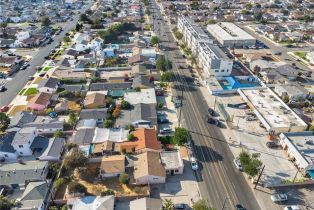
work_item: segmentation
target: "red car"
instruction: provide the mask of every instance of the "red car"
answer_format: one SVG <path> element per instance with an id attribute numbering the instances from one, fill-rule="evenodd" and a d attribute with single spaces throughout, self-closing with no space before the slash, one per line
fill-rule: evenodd
<path id="1" fill-rule="evenodd" d="M 156 96 L 163 96 L 163 91 L 161 90 L 156 90 L 155 92 Z"/>
<path id="2" fill-rule="evenodd" d="M 9 106 L 3 106 L 0 108 L 0 112 L 7 112 L 9 110 Z"/>

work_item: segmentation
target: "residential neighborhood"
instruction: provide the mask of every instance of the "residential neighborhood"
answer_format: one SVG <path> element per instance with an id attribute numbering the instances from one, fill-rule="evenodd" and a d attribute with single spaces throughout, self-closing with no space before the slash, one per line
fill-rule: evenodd
<path id="1" fill-rule="evenodd" d="M 314 2 L 307 0 L 250 1 L 246 0 L 217 1 L 109 0 L 28 0 L 26 1 L 0 1 L 0 210 L 67 210 L 176 210 L 180 209 L 203 210 L 233 209 L 240 210 L 288 209 L 299 210 L 314 209 L 314 76 Z"/>

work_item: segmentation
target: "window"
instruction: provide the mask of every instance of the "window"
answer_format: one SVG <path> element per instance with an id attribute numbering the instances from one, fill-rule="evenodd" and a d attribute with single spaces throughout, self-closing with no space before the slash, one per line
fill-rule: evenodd
<path id="1" fill-rule="evenodd" d="M 20 154 L 23 154 L 23 152 L 20 152 Z"/>
<path id="2" fill-rule="evenodd" d="M 176 169 L 175 172 L 179 172 L 180 171 Z"/>
<path id="3" fill-rule="evenodd" d="M 166 173 L 169 173 L 169 170 L 166 170 Z"/>
<path id="4" fill-rule="evenodd" d="M 158 178 L 153 178 L 153 180 L 158 180 Z"/>
<path id="5" fill-rule="evenodd" d="M 8 157 L 8 155 L 6 154 L 3 156 Z"/>
<path id="6" fill-rule="evenodd" d="M 224 72 L 224 70 L 221 70 L 221 72 Z"/>
<path id="7" fill-rule="evenodd" d="M 215 72 L 219 72 L 219 70 L 215 70 Z"/>
<path id="8" fill-rule="evenodd" d="M 23 145 L 18 145 L 19 148 L 23 148 Z"/>

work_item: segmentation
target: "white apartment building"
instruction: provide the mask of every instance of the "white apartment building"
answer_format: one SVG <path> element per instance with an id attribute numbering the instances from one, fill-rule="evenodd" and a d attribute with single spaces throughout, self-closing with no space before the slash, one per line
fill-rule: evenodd
<path id="1" fill-rule="evenodd" d="M 192 51 L 192 52 L 198 59 L 198 63 L 203 69 L 207 77 L 214 76 L 230 76 L 232 69 L 233 61 L 227 57 L 223 51 L 217 46 L 213 45 L 213 41 L 208 36 L 199 26 L 197 26 L 195 22 L 189 18 L 181 15 L 178 19 L 178 28 L 183 35 L 183 40 Z"/>

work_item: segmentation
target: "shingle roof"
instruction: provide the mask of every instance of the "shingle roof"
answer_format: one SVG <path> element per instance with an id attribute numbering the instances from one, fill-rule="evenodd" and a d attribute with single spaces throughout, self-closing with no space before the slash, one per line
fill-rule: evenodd
<path id="1" fill-rule="evenodd" d="M 106 118 L 107 112 L 107 108 L 103 108 L 99 109 L 83 109 L 80 114 L 80 119 L 102 119 Z"/>
<path id="2" fill-rule="evenodd" d="M 132 82 L 133 88 L 141 87 L 148 88 L 153 88 L 154 86 L 154 82 L 151 82 L 148 77 L 143 75 L 138 75 L 140 76 L 135 76 L 137 77 L 133 78 L 133 84 Z"/>
<path id="3" fill-rule="evenodd" d="M 100 168 L 102 172 L 106 174 L 117 173 L 121 173 L 125 172 L 125 156 L 123 155 L 111 155 L 113 156 L 104 157 L 102 158 Z"/>
<path id="4" fill-rule="evenodd" d="M 16 163 L 0 164 L 0 185 L 22 184 L 25 184 L 25 181 L 30 180 L 42 180 L 46 178 L 42 174 L 43 171 L 46 170 L 48 163 L 47 161 L 25 161 L 27 162 L 20 163 Z"/>
<path id="5" fill-rule="evenodd" d="M 20 111 L 22 112 L 17 112 L 10 121 L 10 127 L 22 127 L 24 124 L 29 123 L 34 121 L 36 117 L 36 115 L 31 112 L 25 111 Z"/>
<path id="6" fill-rule="evenodd" d="M 83 128 L 78 130 L 77 130 L 73 136 L 72 137 L 70 141 L 75 144 L 81 145 L 93 143 L 92 142 L 95 132 L 95 128 Z"/>
<path id="7" fill-rule="evenodd" d="M 37 94 L 28 102 L 31 103 L 38 104 L 46 106 L 46 105 L 50 100 L 52 96 L 53 95 L 48 93 L 42 92 L 41 92 Z"/>
<path id="8" fill-rule="evenodd" d="M 34 135 L 36 128 L 34 127 L 27 127 L 20 129 L 15 135 L 13 139 L 12 144 L 16 144 L 16 145 L 20 144 L 24 144 L 28 142 L 26 141 L 29 141 L 29 137 Z"/>
<path id="9" fill-rule="evenodd" d="M 84 100 L 84 106 L 94 105 L 99 106 L 101 106 L 105 104 L 105 94 L 100 93 L 96 92 L 89 94 L 87 94 Z"/>
<path id="10" fill-rule="evenodd" d="M 20 207 L 21 209 L 34 210 L 36 209 L 37 210 L 47 198 L 47 194 L 49 189 L 49 186 L 47 182 L 45 181 L 40 181 L 38 182 L 30 182 L 27 186 L 21 198 L 20 199 L 21 206 Z"/>
<path id="11" fill-rule="evenodd" d="M 0 137 L 0 152 L 15 153 L 15 150 L 11 144 L 13 140 L 14 136 L 16 132 L 10 132 L 6 134 L 5 135 Z"/>
<path id="12" fill-rule="evenodd" d="M 38 83 L 38 88 L 45 87 L 52 88 L 56 88 L 60 81 L 58 79 L 54 78 L 49 78 L 41 80 L 39 84 Z"/>
<path id="13" fill-rule="evenodd" d="M 166 177 L 166 173 L 164 168 L 161 163 L 160 156 L 158 152 L 147 151 L 138 155 L 137 154 L 137 159 L 134 163 L 134 178 L 136 179 L 144 176 L 151 175 L 155 176 Z"/>

